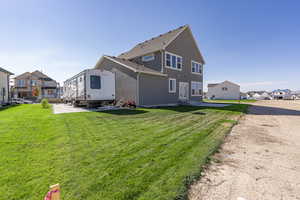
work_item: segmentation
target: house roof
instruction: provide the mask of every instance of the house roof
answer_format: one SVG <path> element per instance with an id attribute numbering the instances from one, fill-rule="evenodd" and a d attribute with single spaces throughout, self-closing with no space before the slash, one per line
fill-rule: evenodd
<path id="1" fill-rule="evenodd" d="M 216 84 L 208 84 L 208 87 L 214 87 L 220 84 L 218 83 L 214 83 Z"/>
<path id="2" fill-rule="evenodd" d="M 27 76 L 34 76 L 41 80 L 46 81 L 54 81 L 53 79 L 43 73 L 38 70 L 35 71 L 30 73 L 31 72 L 26 72 L 22 74 L 15 77 L 15 79 L 19 79 L 21 77 L 26 75 Z"/>
<path id="3" fill-rule="evenodd" d="M 0 72 L 2 72 L 6 73 L 10 75 L 14 75 L 14 74 L 8 71 L 1 67 L 0 68 Z"/>
<path id="4" fill-rule="evenodd" d="M 132 62 L 123 58 L 113 57 L 115 56 L 110 56 L 104 55 L 97 64 L 100 64 L 103 59 L 104 58 L 108 59 L 123 66 L 132 71 L 135 72 L 143 73 L 148 74 L 161 76 L 165 76 L 167 75 L 160 72 L 156 71 L 144 66 L 145 65 L 141 65 L 134 62 Z"/>
<path id="5" fill-rule="evenodd" d="M 118 56 L 120 58 L 131 59 L 140 56 L 157 51 L 164 49 L 169 44 L 182 32 L 187 28 L 188 28 L 188 25 L 186 25 L 170 31 L 166 33 L 150 39 L 138 44 L 137 45 L 127 52 L 123 53 Z"/>
<path id="6" fill-rule="evenodd" d="M 221 84 L 226 83 L 226 82 L 234 85 L 239 86 L 239 85 L 234 83 L 230 81 L 226 81 L 228 80 L 224 81 L 220 83 L 218 83 L 208 84 L 208 87 L 214 87 Z"/>

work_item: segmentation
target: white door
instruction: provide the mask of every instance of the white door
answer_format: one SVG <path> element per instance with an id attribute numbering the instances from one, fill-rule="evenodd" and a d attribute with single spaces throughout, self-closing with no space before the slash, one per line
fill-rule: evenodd
<path id="1" fill-rule="evenodd" d="M 188 100 L 189 98 L 189 84 L 186 82 L 179 82 L 179 100 Z"/>

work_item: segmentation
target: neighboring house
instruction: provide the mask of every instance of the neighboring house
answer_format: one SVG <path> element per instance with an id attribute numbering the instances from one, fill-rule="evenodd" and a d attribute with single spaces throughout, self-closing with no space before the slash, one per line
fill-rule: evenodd
<path id="1" fill-rule="evenodd" d="M 37 70 L 31 73 L 29 72 L 26 72 L 14 78 L 15 81 L 13 90 L 14 94 L 14 97 L 18 98 L 35 99 L 49 98 L 48 99 L 54 98 L 58 98 L 59 84 L 54 80 L 41 72 Z"/>
<path id="2" fill-rule="evenodd" d="M 292 91 L 288 89 L 276 89 L 278 90 L 274 90 L 271 94 L 274 99 L 288 99 L 291 95 L 291 93 Z"/>
<path id="3" fill-rule="evenodd" d="M 270 100 L 274 98 L 270 95 L 271 94 L 265 91 L 250 91 L 248 92 L 247 93 L 249 97 L 248 99 L 259 100 Z"/>
<path id="4" fill-rule="evenodd" d="M 229 81 L 225 81 L 221 83 L 208 84 L 208 90 L 207 95 L 208 99 L 212 99 L 229 100 L 239 100 L 240 98 L 240 87 L 239 85 Z"/>
<path id="5" fill-rule="evenodd" d="M 9 88 L 10 75 L 12 75 L 14 74 L 0 67 L 0 106 L 9 103 L 10 97 L 10 86 Z"/>
<path id="6" fill-rule="evenodd" d="M 240 98 L 243 99 L 249 99 L 250 96 L 246 93 L 242 92 L 240 94 Z"/>
<path id="7" fill-rule="evenodd" d="M 117 57 L 109 56 L 103 56 L 97 63 L 95 68 L 111 71 L 115 73 L 116 77 L 116 101 L 133 101 L 140 106 L 168 105 L 172 104 L 187 103 L 194 101 L 201 101 L 203 94 L 203 66 L 205 62 L 203 58 L 189 26 L 186 25 L 153 38 L 144 42 L 138 44 L 127 52 L 123 53 Z"/>

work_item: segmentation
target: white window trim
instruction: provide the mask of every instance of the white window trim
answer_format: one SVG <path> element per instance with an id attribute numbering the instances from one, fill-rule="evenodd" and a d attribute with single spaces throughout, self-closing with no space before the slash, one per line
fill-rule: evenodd
<path id="1" fill-rule="evenodd" d="M 144 62 L 148 62 L 154 60 L 155 60 L 155 56 L 154 53 L 150 53 L 152 54 L 147 54 L 142 56 L 142 61 Z M 145 57 L 146 57 L 149 56 L 150 58 L 150 56 L 153 58 L 149 59 L 145 59 Z"/>
<path id="2" fill-rule="evenodd" d="M 193 83 L 195 83 L 200 84 L 198 83 L 202 84 L 202 87 L 203 85 L 202 82 L 198 81 L 191 81 L 191 96 L 202 96 L 203 92 L 203 87 L 201 88 L 200 87 L 202 94 L 192 94 L 192 89 Z"/>
<path id="3" fill-rule="evenodd" d="M 176 54 L 165 51 L 165 57 L 164 55 L 165 64 L 164 62 L 165 66 L 164 64 L 165 68 L 166 68 L 179 71 L 182 71 L 183 65 L 183 60 L 182 56 L 180 56 Z M 176 56 L 176 68 L 175 68 L 168 66 L 167 67 L 166 61 L 167 63 L 166 54 L 171 54 L 169 55 L 173 56 L 171 55 Z M 181 59 L 181 69 L 178 69 L 177 66 L 177 57 L 180 57 Z M 172 66 L 172 59 L 170 59 L 170 62 Z"/>
<path id="4" fill-rule="evenodd" d="M 172 78 L 169 78 L 168 81 L 168 89 L 169 93 L 176 93 L 177 89 L 176 79 Z M 174 80 L 175 84 L 175 86 L 173 91 L 170 90 L 170 80 Z"/>
<path id="5" fill-rule="evenodd" d="M 203 64 L 195 61 L 193 60 L 191 60 L 191 73 L 194 74 L 198 75 L 202 75 L 202 73 L 198 72 L 194 72 L 192 71 L 193 65 L 193 63 L 199 64 L 201 68 L 201 72 L 203 72 Z"/>

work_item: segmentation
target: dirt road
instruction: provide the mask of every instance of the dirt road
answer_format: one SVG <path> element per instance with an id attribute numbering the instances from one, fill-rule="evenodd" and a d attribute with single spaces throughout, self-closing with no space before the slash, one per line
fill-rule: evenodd
<path id="1" fill-rule="evenodd" d="M 189 195 L 190 200 L 300 200 L 300 101 L 262 101 L 254 104 L 249 110 L 249 114 L 245 115 L 238 125 L 235 126 L 223 145 L 219 153 L 214 157 L 214 161 L 210 167 L 204 171 L 202 179 L 191 187 Z"/>

